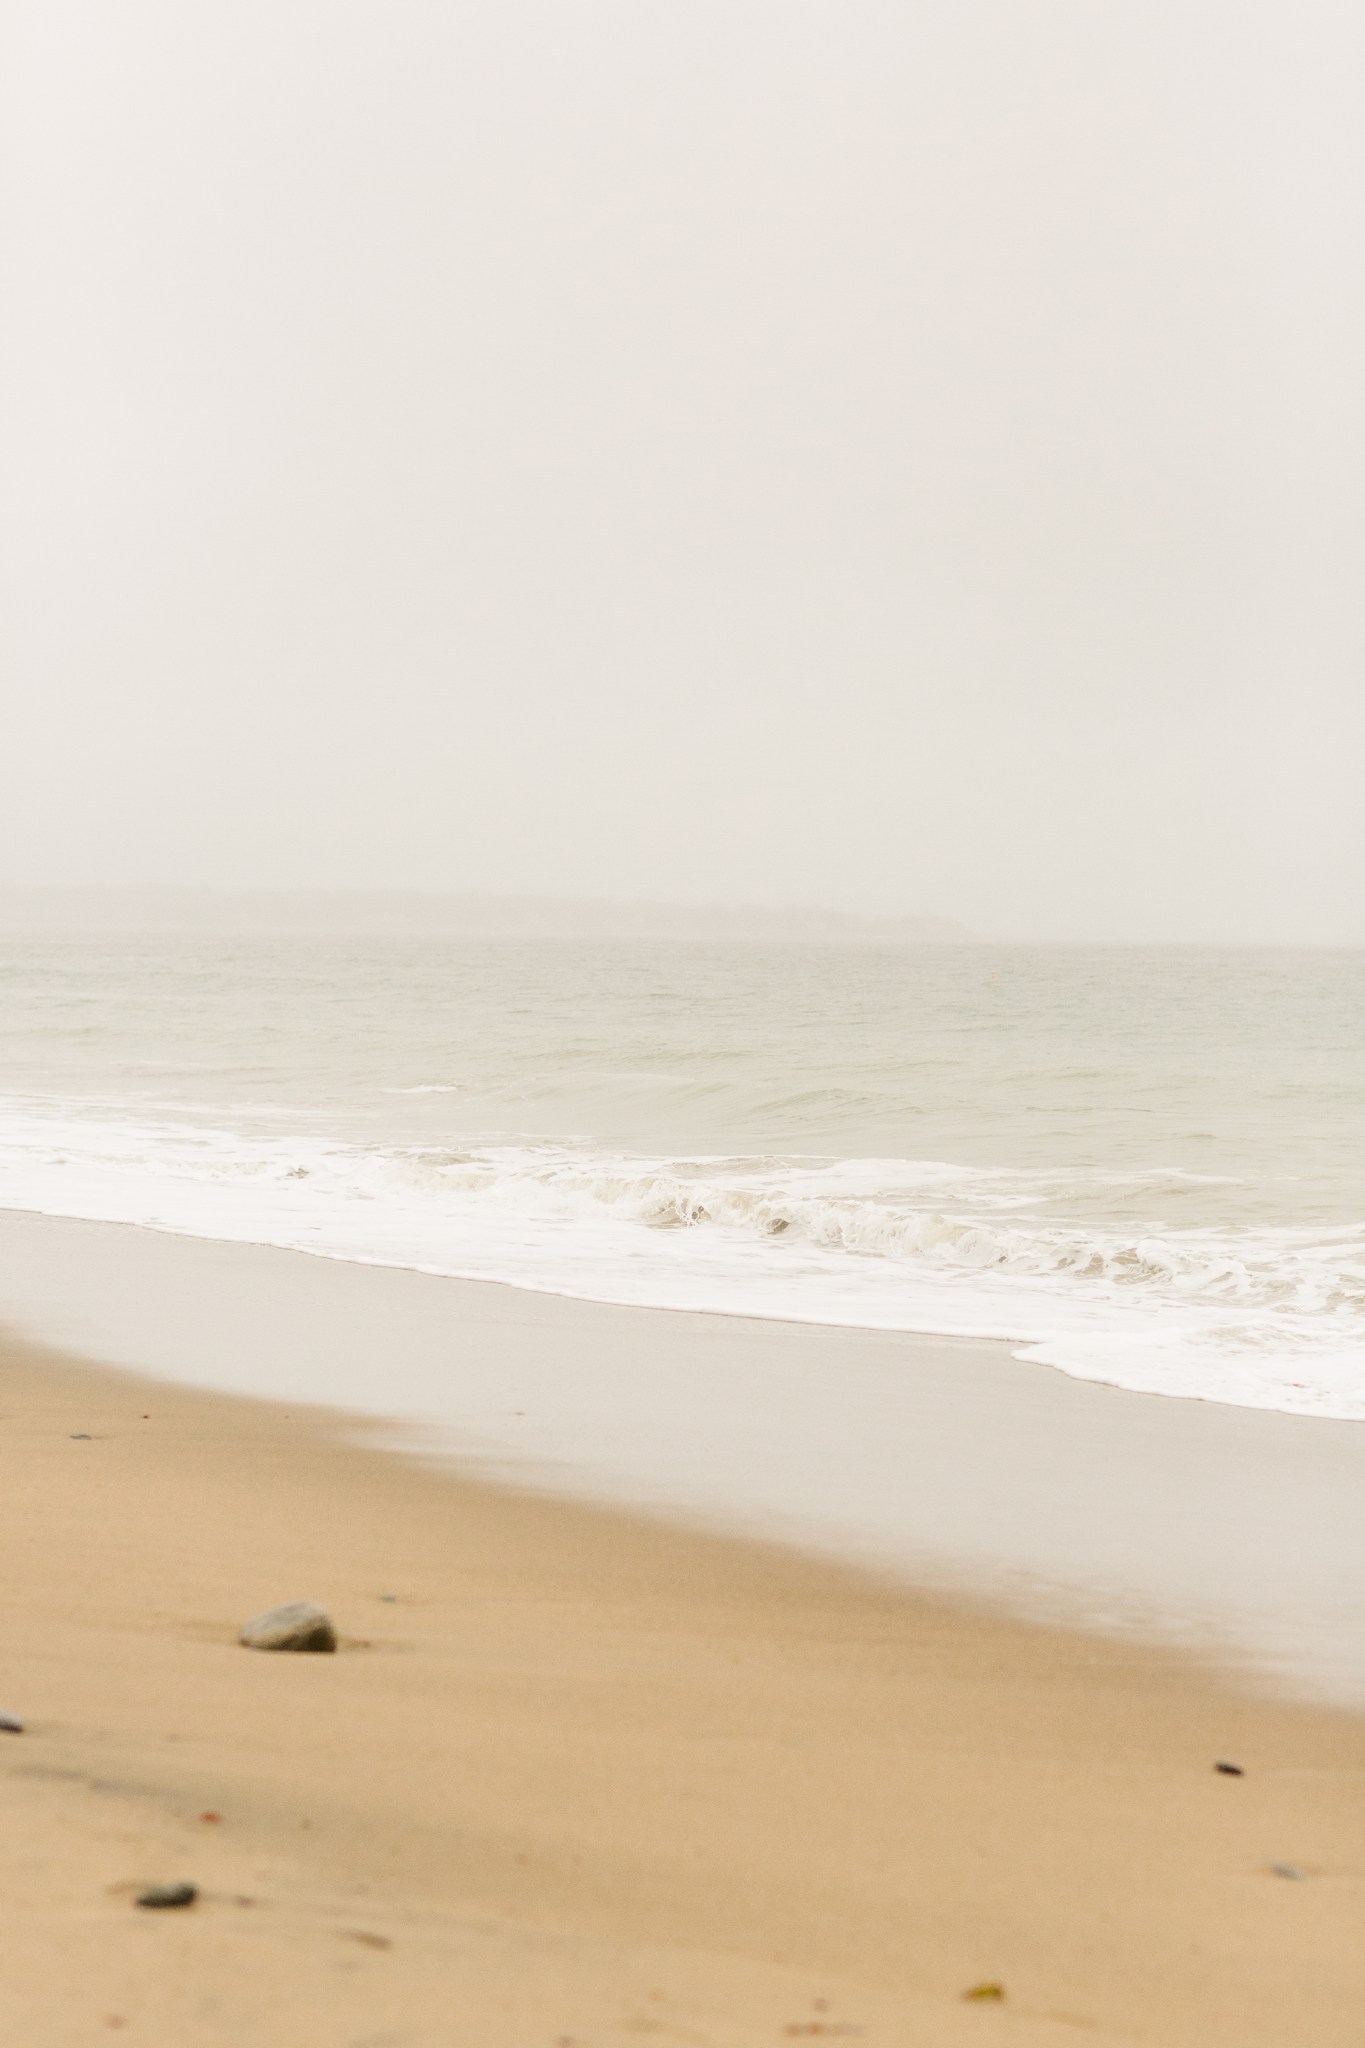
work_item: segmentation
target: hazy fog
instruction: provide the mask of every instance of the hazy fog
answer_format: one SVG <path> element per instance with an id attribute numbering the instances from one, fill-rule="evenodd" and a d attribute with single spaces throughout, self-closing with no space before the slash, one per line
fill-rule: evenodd
<path id="1" fill-rule="evenodd" d="M 479 0 L 23 0 L 5 9 L 3 456 L 5 696 L 0 742 L 0 876 L 11 881 L 420 889 L 830 905 L 883 916 L 926 910 L 1002 935 L 1365 940 L 1365 619 L 1359 583 L 1365 528 L 1363 22 L 1356 6 L 1235 0 Z"/>

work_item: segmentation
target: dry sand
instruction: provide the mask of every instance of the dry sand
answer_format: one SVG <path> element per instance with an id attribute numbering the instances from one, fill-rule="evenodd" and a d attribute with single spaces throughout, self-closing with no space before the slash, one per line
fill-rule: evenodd
<path id="1" fill-rule="evenodd" d="M 785 1552 L 449 1476 L 349 1444 L 355 1421 L 190 1391 L 8 1345 L 0 1353 L 0 1521 L 4 1557 L 0 1708 L 25 1716 L 23 1735 L 0 1735 L 0 2040 L 34 2048 L 102 2040 L 353 2048 L 853 2041 L 942 2048 L 962 2043 L 1360 2044 L 1365 2033 L 1365 1722 L 1238 1695 L 1213 1672 L 1172 1653 L 997 1618 Z M 235 1643 L 243 1618 L 296 1596 L 323 1600 L 344 1636 L 338 1656 L 263 1656 Z M 188 1912 L 139 1912 L 140 1884 L 186 1877 L 203 1889 Z M 1003 2000 L 962 2000 L 986 1980 L 1003 1984 Z"/>

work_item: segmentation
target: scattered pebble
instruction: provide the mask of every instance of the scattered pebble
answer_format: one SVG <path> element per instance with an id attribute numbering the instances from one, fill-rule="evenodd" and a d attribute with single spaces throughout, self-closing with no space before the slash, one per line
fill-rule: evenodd
<path id="1" fill-rule="evenodd" d="M 0 1731 L 16 1734 L 24 1732 L 25 1724 L 21 1718 L 6 1712 L 0 1712 Z"/>
<path id="2" fill-rule="evenodd" d="M 1223 1775 L 1235 1777 L 1241 1777 L 1245 1775 L 1243 1768 L 1235 1763 L 1225 1760 L 1217 1760 L 1214 1766 L 1216 1772 Z"/>
<path id="3" fill-rule="evenodd" d="M 1301 1882 L 1305 1876 L 1304 1871 L 1295 1865 L 1285 1862 L 1273 1862 L 1270 1867 L 1272 1873 L 1282 1878 Z"/>
<path id="4" fill-rule="evenodd" d="M 390 1938 L 370 1931 L 353 1929 L 341 1930 L 341 1938 L 352 1941 L 375 1950 L 388 1950 L 393 1945 Z"/>
<path id="5" fill-rule="evenodd" d="M 384 1593 L 380 1595 L 381 1601 L 388 1604 L 396 1604 L 398 1595 L 392 1593 Z"/>
<path id="6" fill-rule="evenodd" d="M 153 1909 L 184 1908 L 192 1905 L 198 1897 L 197 1887 L 188 1881 L 150 1886 L 138 1895 L 136 1902 L 139 1907 Z"/>
<path id="7" fill-rule="evenodd" d="M 70 1440 L 85 1441 L 93 1441 L 93 1436 L 89 1432 L 76 1432 L 70 1434 Z"/>
<path id="8" fill-rule="evenodd" d="M 243 1625 L 239 1639 L 244 1646 L 269 1651 L 334 1652 L 337 1647 L 337 1637 L 333 1624 L 324 1609 L 312 1602 L 302 1601 L 286 1604 L 259 1614 Z"/>
<path id="9" fill-rule="evenodd" d="M 221 1823 L 222 1816 L 219 1812 L 212 1810 L 206 1810 L 201 1813 L 199 1818 L 202 1823 L 215 1824 Z"/>
<path id="10" fill-rule="evenodd" d="M 967 2001 L 999 2001 L 1005 1998 L 1005 1986 L 998 1981 L 991 1980 L 972 1986 L 961 1994 L 962 1998 Z"/>

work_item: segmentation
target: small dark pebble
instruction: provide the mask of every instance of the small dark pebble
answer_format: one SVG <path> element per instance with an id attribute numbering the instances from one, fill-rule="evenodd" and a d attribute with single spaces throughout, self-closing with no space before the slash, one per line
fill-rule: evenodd
<path id="1" fill-rule="evenodd" d="M 16 1734 L 24 1732 L 24 1723 L 21 1718 L 5 1712 L 0 1712 L 0 1731 Z"/>
<path id="2" fill-rule="evenodd" d="M 139 1907 L 153 1909 L 181 1908 L 192 1905 L 198 1897 L 197 1887 L 189 1881 L 151 1886 L 139 1895 L 136 1902 Z"/>
<path id="3" fill-rule="evenodd" d="M 89 1441 L 93 1440 L 91 1433 L 84 1432 L 71 1433 L 70 1440 Z"/>
<path id="4" fill-rule="evenodd" d="M 1286 1862 L 1273 1862 L 1270 1867 L 1272 1873 L 1282 1878 L 1301 1882 L 1306 1874 L 1298 1867 Z"/>
<path id="5" fill-rule="evenodd" d="M 380 1595 L 381 1601 L 388 1604 L 395 1604 L 397 1600 L 397 1595 L 392 1593 L 385 1593 Z"/>
<path id="6" fill-rule="evenodd" d="M 1224 1760 L 1220 1760 L 1215 1763 L 1214 1768 L 1217 1773 L 1228 1776 L 1237 1777 L 1243 1777 L 1245 1773 L 1242 1767 L 1232 1762 Z"/>

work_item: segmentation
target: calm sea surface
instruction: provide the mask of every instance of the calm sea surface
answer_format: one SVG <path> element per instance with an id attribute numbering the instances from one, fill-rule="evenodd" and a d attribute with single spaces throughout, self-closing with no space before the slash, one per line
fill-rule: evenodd
<path id="1" fill-rule="evenodd" d="M 879 947 L 394 938 L 70 936 L 0 937 L 0 1204 L 53 1214 L 116 1220 L 619 1301 L 874 1327 L 998 1336 L 1067 1371 L 1139 1388 L 1338 1416 L 1365 1416 L 1365 953 L 1013 947 Z"/>

